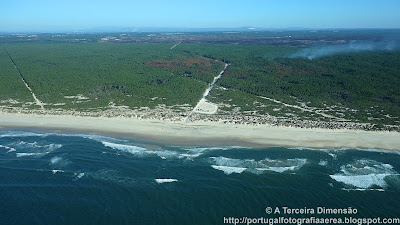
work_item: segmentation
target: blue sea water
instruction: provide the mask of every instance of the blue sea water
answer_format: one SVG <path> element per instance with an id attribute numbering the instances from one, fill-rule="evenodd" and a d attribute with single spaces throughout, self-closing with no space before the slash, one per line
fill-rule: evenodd
<path id="1" fill-rule="evenodd" d="M 354 217 L 400 217 L 400 153 L 391 151 L 344 149 L 331 149 L 317 150 L 301 148 L 268 147 L 264 148 L 253 148 L 238 146 L 175 146 L 163 144 L 133 141 L 121 138 L 114 138 L 96 135 L 74 134 L 64 134 L 2 130 L 0 134 L 0 224 L 224 224 L 224 217 L 265 217 L 269 218 L 279 216 L 266 213 L 266 207 L 315 208 L 319 207 L 334 208 L 356 208 L 358 212 Z M 290 215 L 300 217 L 305 215 Z"/>

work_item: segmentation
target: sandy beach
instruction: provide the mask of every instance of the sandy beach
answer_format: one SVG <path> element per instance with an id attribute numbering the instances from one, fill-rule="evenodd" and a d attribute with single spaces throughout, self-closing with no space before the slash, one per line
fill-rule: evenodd
<path id="1" fill-rule="evenodd" d="M 225 124 L 221 122 L 205 122 L 197 121 L 189 123 L 146 119 L 135 119 L 119 117 L 115 118 L 97 117 L 70 116 L 52 115 L 17 114 L 0 112 L 0 127 L 16 127 L 72 130 L 82 132 L 114 133 L 126 136 L 139 137 L 158 141 L 174 143 L 214 143 L 213 141 L 223 140 L 227 142 L 231 141 L 236 143 L 251 144 L 265 146 L 303 147 L 312 148 L 350 148 L 400 150 L 400 133 L 396 132 L 380 131 L 368 131 L 337 129 L 311 129 L 291 127 L 284 127 L 264 125 L 259 125 Z"/>

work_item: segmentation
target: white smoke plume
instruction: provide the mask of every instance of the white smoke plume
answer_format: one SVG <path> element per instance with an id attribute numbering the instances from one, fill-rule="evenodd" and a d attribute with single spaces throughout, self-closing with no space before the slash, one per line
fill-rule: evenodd
<path id="1" fill-rule="evenodd" d="M 332 45 L 320 46 L 312 47 L 303 49 L 290 56 L 289 58 L 306 58 L 311 60 L 326 56 L 333 55 L 349 53 L 364 51 L 368 51 L 385 50 L 390 51 L 394 50 L 399 49 L 400 46 L 397 40 L 390 40 L 386 41 L 351 41 L 345 44 Z"/>

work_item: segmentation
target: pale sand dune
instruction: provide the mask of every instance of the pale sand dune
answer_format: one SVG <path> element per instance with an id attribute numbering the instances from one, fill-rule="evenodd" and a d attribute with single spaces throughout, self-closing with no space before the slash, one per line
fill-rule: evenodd
<path id="1" fill-rule="evenodd" d="M 255 126 L 249 125 L 242 125 L 226 124 L 214 122 L 194 122 L 190 123 L 153 120 L 143 120 L 124 118 L 87 117 L 71 116 L 20 114 L 0 113 L 0 127 L 29 127 L 59 129 L 67 129 L 108 133 L 118 133 L 162 141 L 166 141 L 176 143 L 183 142 L 187 143 L 191 141 L 203 141 L 206 145 L 209 141 L 222 140 L 249 143 L 260 145 L 269 146 L 304 147 L 315 148 L 351 148 L 374 149 L 400 150 L 400 133 L 396 132 L 377 132 L 349 130 L 310 129 L 287 127 L 280 127 L 264 125 Z"/>
<path id="2" fill-rule="evenodd" d="M 217 112 L 218 106 L 215 104 L 209 102 L 205 99 L 204 98 L 200 100 L 200 101 L 196 106 L 193 111 L 194 113 L 207 114 L 215 114 Z"/>

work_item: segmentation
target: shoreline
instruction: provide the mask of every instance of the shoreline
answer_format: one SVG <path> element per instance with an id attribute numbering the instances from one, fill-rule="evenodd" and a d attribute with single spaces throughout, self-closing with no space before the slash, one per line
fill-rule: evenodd
<path id="1" fill-rule="evenodd" d="M 0 112 L 0 129 L 9 128 L 33 128 L 59 130 L 67 130 L 83 132 L 114 134 L 128 138 L 137 138 L 165 143 L 182 144 L 194 144 L 229 143 L 259 146 L 301 147 L 319 149 L 333 148 L 338 149 L 344 148 L 367 149 L 396 150 L 400 151 L 400 132 L 378 131 L 370 131 L 339 129 L 305 128 L 264 125 L 225 124 L 221 122 L 201 121 L 196 121 L 188 123 L 181 121 L 168 121 L 152 119 L 141 119 L 118 117 L 114 118 L 102 117 L 94 117 L 55 115 L 19 114 Z"/>

